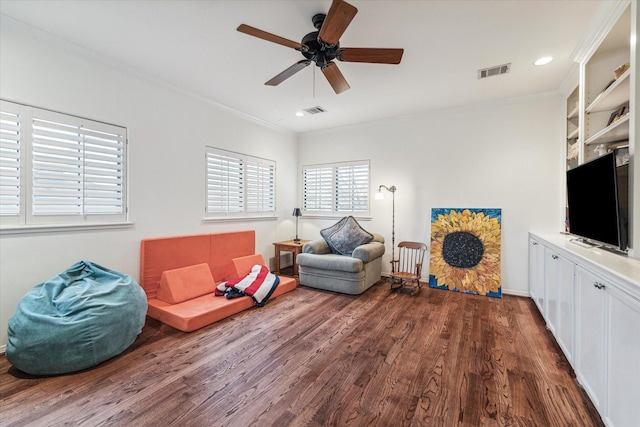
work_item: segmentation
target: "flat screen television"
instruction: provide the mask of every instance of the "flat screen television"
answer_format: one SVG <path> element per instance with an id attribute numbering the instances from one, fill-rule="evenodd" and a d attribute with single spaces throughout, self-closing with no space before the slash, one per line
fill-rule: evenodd
<path id="1" fill-rule="evenodd" d="M 587 243 L 599 244 L 625 251 L 627 247 L 627 230 L 626 226 L 628 206 L 628 165 L 617 167 L 615 153 L 611 152 L 567 171 L 567 192 L 569 232 L 580 237 L 579 241 Z"/>

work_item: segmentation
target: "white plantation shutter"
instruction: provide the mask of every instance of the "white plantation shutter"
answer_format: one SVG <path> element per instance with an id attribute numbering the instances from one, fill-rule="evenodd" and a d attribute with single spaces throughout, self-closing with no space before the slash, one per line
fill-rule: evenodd
<path id="1" fill-rule="evenodd" d="M 11 105 L 7 105 L 3 102 L 0 108 L 0 216 L 8 216 L 17 217 L 21 215 L 21 145 L 20 141 L 21 135 L 21 117 L 18 108 L 11 108 Z"/>
<path id="2" fill-rule="evenodd" d="M 369 161 L 351 162 L 320 165 L 303 166 L 303 207 L 305 212 L 309 214 L 321 214 L 338 215 L 353 214 L 368 215 L 369 211 Z"/>
<path id="3" fill-rule="evenodd" d="M 19 199 L 23 225 L 94 224 L 127 221 L 126 196 L 126 128 L 77 117 L 26 106 L 19 106 L 26 114 L 20 116 L 19 129 L 21 140 L 19 150 L 20 192 L 25 196 Z M 2 109 L 4 119 L 6 107 L 19 104 L 3 102 Z M 2 161 L 5 165 L 5 140 L 3 131 L 3 142 Z M 5 171 L 3 167 L 3 191 L 4 195 Z M 3 119 L 3 129 L 6 127 Z"/>
<path id="4" fill-rule="evenodd" d="M 303 168 L 303 211 L 310 213 L 333 213 L 333 167 L 316 167 L 310 166 Z"/>
<path id="5" fill-rule="evenodd" d="M 243 161 L 235 156 L 231 156 L 218 150 L 208 149 L 206 154 L 207 166 L 207 213 L 218 214 L 241 213 L 244 209 L 244 188 Z"/>
<path id="6" fill-rule="evenodd" d="M 230 216 L 263 215 L 275 215 L 275 162 L 218 149 L 206 146 L 206 216 L 211 217 Z"/>
<path id="7" fill-rule="evenodd" d="M 246 165 L 247 187 L 247 199 L 246 197 L 247 212 L 254 213 L 258 212 L 262 213 L 269 212 L 275 212 L 275 163 L 263 160 L 248 159 Z"/>
<path id="8" fill-rule="evenodd" d="M 353 164 L 337 166 L 335 170 L 335 175 L 336 179 L 335 184 L 336 193 L 335 198 L 336 202 L 335 207 L 337 212 L 354 213 L 367 213 L 369 210 L 369 164 Z"/>
<path id="9" fill-rule="evenodd" d="M 83 151 L 82 138 L 77 131 L 77 126 L 71 126 L 60 123 L 48 122 L 34 117 L 33 121 L 32 168 L 33 172 L 32 183 L 33 215 L 81 215 L 83 211 Z"/>
<path id="10" fill-rule="evenodd" d="M 84 193 L 85 214 L 122 214 L 125 208 L 123 197 L 124 163 L 125 135 L 98 129 L 84 128 L 84 152 L 85 156 L 84 173 L 85 182 Z"/>

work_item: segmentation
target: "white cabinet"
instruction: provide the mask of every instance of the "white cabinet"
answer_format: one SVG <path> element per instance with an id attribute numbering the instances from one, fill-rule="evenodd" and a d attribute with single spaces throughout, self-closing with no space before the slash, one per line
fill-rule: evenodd
<path id="1" fill-rule="evenodd" d="M 556 321 L 555 334 L 557 341 L 568 360 L 572 363 L 574 359 L 574 319 L 575 293 L 574 270 L 575 265 L 564 256 L 560 254 L 554 260 L 556 264 L 555 268 L 557 281 L 556 293 L 557 317 Z"/>
<path id="2" fill-rule="evenodd" d="M 530 239 L 530 296 L 536 303 L 547 324 L 548 329 L 554 334 L 562 350 L 569 361 L 573 361 L 574 337 L 573 329 L 574 325 L 574 264 L 564 256 L 534 239 Z"/>
<path id="3" fill-rule="evenodd" d="M 545 304 L 544 317 L 547 322 L 547 328 L 555 334 L 558 321 L 558 261 L 559 255 L 549 248 L 545 247 L 544 250 L 544 298 Z"/>
<path id="4" fill-rule="evenodd" d="M 578 295 L 577 352 L 576 376 L 587 392 L 608 426 L 636 426 L 640 417 L 640 401 L 638 395 L 640 389 L 640 301 L 601 277 L 577 266 L 576 273 Z"/>
<path id="5" fill-rule="evenodd" d="M 544 246 L 534 239 L 530 239 L 529 246 L 529 292 L 531 297 L 537 305 L 540 312 L 544 314 Z"/>
<path id="6" fill-rule="evenodd" d="M 608 358 L 607 365 L 607 405 L 605 421 L 609 426 L 637 426 L 640 418 L 640 301 L 630 297 L 616 288 L 612 287 L 607 290 L 607 310 L 608 318 L 606 323 L 607 351 Z"/>
<path id="7" fill-rule="evenodd" d="M 544 317 L 547 323 L 547 327 L 554 335 L 556 331 L 557 321 L 558 303 L 557 299 L 558 293 L 558 275 L 558 262 L 559 256 L 554 251 L 547 247 L 545 247 L 544 252 L 544 298 L 545 302 L 544 307 Z"/>
<path id="8" fill-rule="evenodd" d="M 530 293 L 559 345 L 574 369 L 578 382 L 582 385 L 607 426 L 623 427 L 640 426 L 640 330 L 640 260 L 629 258 L 594 248 L 584 248 L 570 242 L 571 237 L 564 235 L 529 235 Z"/>
<path id="9" fill-rule="evenodd" d="M 601 279 L 577 265 L 575 274 L 576 280 L 577 299 L 576 312 L 577 317 L 576 332 L 577 354 L 575 366 L 577 378 L 589 395 L 592 401 L 602 415 L 604 408 L 605 384 L 605 290 L 606 286 Z"/>

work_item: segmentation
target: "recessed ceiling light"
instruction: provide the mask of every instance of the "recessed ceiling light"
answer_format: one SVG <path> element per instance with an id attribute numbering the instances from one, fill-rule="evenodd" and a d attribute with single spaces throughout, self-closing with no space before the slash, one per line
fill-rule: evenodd
<path id="1" fill-rule="evenodd" d="M 298 117 L 303 117 L 304 115 L 304 113 L 300 111 L 299 111 L 294 114 Z"/>
<path id="2" fill-rule="evenodd" d="M 547 56 L 546 57 L 542 57 L 538 59 L 534 62 L 534 65 L 538 66 L 547 64 L 553 61 L 553 57 Z"/>

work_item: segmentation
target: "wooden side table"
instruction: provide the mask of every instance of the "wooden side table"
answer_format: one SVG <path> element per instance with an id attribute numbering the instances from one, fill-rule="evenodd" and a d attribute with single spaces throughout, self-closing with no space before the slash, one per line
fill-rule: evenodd
<path id="1" fill-rule="evenodd" d="M 293 272 L 294 276 L 298 276 L 298 266 L 296 262 L 296 257 L 302 250 L 303 245 L 310 240 L 301 240 L 297 243 L 292 240 L 288 240 L 290 241 L 285 241 L 273 243 L 275 250 L 275 274 L 280 274 L 280 252 L 283 251 L 287 252 L 291 252 L 293 257 Z"/>

